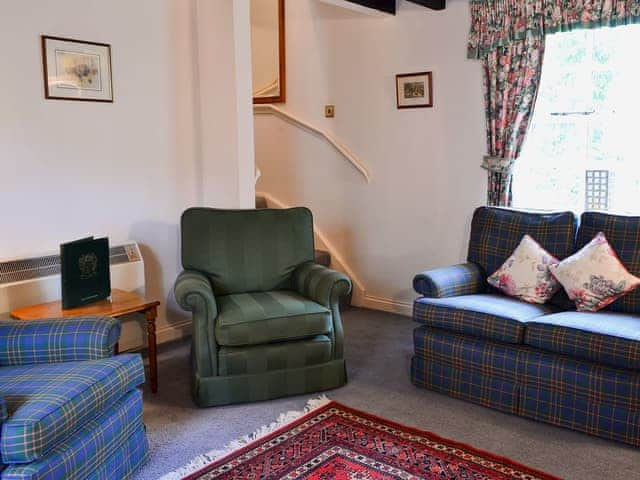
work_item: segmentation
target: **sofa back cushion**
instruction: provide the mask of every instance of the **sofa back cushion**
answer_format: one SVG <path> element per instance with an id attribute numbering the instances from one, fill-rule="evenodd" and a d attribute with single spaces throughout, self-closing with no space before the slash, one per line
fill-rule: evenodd
<path id="1" fill-rule="evenodd" d="M 308 208 L 299 207 L 287 209 L 227 210 L 204 208 L 190 208 L 183 213 L 181 222 L 182 238 L 182 263 L 184 268 L 200 271 L 209 276 L 215 295 L 253 292 L 260 292 L 290 288 L 291 274 L 300 264 L 314 260 L 313 218 Z"/>
<path id="2" fill-rule="evenodd" d="M 520 211 L 502 208 L 490 207 L 479 207 L 473 215 L 468 253 L 468 260 L 480 266 L 484 271 L 486 277 L 496 271 L 511 255 L 522 239 L 525 234 L 529 235 L 553 256 L 561 260 L 573 254 L 577 227 L 577 217 L 571 212 L 543 213 Z M 572 306 L 563 292 L 559 292 L 550 302 L 555 305 L 565 308 Z M 489 291 L 496 291 L 490 286 Z"/>
<path id="3" fill-rule="evenodd" d="M 581 217 L 580 227 L 578 232 L 576 249 L 580 249 L 590 242 L 599 232 L 603 232 L 609 242 L 628 271 L 635 276 L 640 276 L 640 217 L 622 216 L 596 212 L 585 212 Z M 640 313 L 640 288 L 622 297 L 607 307 L 608 310 L 630 313 Z"/>
<path id="4" fill-rule="evenodd" d="M 477 264 L 482 267 L 488 276 L 497 270 L 511 255 L 522 239 L 525 234 L 529 235 L 552 255 L 561 260 L 573 254 L 577 226 L 576 217 L 572 212 L 546 213 L 529 212 L 493 207 L 479 207 L 474 213 L 472 223 L 468 254 L 468 260 Z"/>

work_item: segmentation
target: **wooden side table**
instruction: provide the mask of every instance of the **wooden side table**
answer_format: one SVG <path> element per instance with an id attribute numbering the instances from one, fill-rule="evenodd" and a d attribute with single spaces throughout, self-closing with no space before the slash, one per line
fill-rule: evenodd
<path id="1" fill-rule="evenodd" d="M 157 393 L 158 383 L 156 328 L 157 307 L 161 305 L 159 301 L 152 301 L 136 294 L 117 289 L 112 289 L 112 294 L 110 299 L 103 300 L 80 307 L 67 310 L 62 309 L 61 301 L 56 301 L 14 309 L 11 313 L 11 317 L 20 320 L 35 320 L 51 318 L 88 316 L 97 316 L 118 317 L 133 313 L 140 313 L 145 316 L 147 327 L 148 344 L 150 371 L 150 386 L 153 393 Z M 118 344 L 116 344 L 116 353 L 118 353 Z"/>

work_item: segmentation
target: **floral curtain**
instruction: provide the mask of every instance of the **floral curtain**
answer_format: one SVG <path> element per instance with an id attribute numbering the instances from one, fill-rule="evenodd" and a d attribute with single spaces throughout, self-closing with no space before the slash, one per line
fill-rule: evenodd
<path id="1" fill-rule="evenodd" d="M 487 204 L 491 206 L 510 206 L 512 202 L 511 188 L 512 170 L 514 163 L 519 156 L 532 115 L 539 87 L 545 43 L 544 36 L 527 35 L 524 39 L 515 41 L 507 45 L 498 47 L 486 55 L 483 62 L 488 154 L 484 159 L 482 166 L 488 171 L 488 193 Z"/>
<path id="2" fill-rule="evenodd" d="M 516 41 L 524 39 L 529 34 L 539 37 L 549 34 L 583 28 L 609 27 L 640 23 L 640 0 L 471 0 L 470 6 L 472 20 L 468 46 L 468 58 L 482 59 L 490 52 L 500 46 L 506 46 Z"/>
<path id="3" fill-rule="evenodd" d="M 520 153 L 533 112 L 540 82 L 546 34 L 582 28 L 592 28 L 640 23 L 640 0 L 471 0 L 471 28 L 468 47 L 468 57 L 483 60 L 488 154 L 481 165 L 488 170 L 488 204 L 494 206 L 511 206 L 511 190 L 512 168 Z"/>

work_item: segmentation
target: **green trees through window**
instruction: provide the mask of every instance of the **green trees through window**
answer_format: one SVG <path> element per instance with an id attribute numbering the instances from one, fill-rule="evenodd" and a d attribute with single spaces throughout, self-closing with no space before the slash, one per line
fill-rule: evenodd
<path id="1" fill-rule="evenodd" d="M 608 210 L 624 213 L 640 214 L 640 51 L 640 25 L 575 31 L 548 36 L 540 90 L 531 127 L 520 158 L 515 167 L 513 189 L 515 207 L 525 208 L 582 211 L 594 203 L 587 200 L 587 179 L 592 171 L 608 171 L 608 202 L 595 204 L 607 206 Z"/>

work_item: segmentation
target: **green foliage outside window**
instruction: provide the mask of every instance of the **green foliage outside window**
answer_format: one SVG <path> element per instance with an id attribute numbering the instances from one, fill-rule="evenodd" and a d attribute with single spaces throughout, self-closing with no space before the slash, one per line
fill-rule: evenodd
<path id="1" fill-rule="evenodd" d="M 515 167 L 513 190 L 515 207 L 583 211 L 585 204 L 585 171 L 592 169 L 611 171 L 611 210 L 638 214 L 640 210 L 637 199 L 640 194 L 640 161 L 637 144 L 637 113 L 640 109 L 640 66 L 637 62 L 637 47 L 640 43 L 640 25 L 575 31 L 548 36 L 540 90 L 532 124 L 520 158 Z"/>

